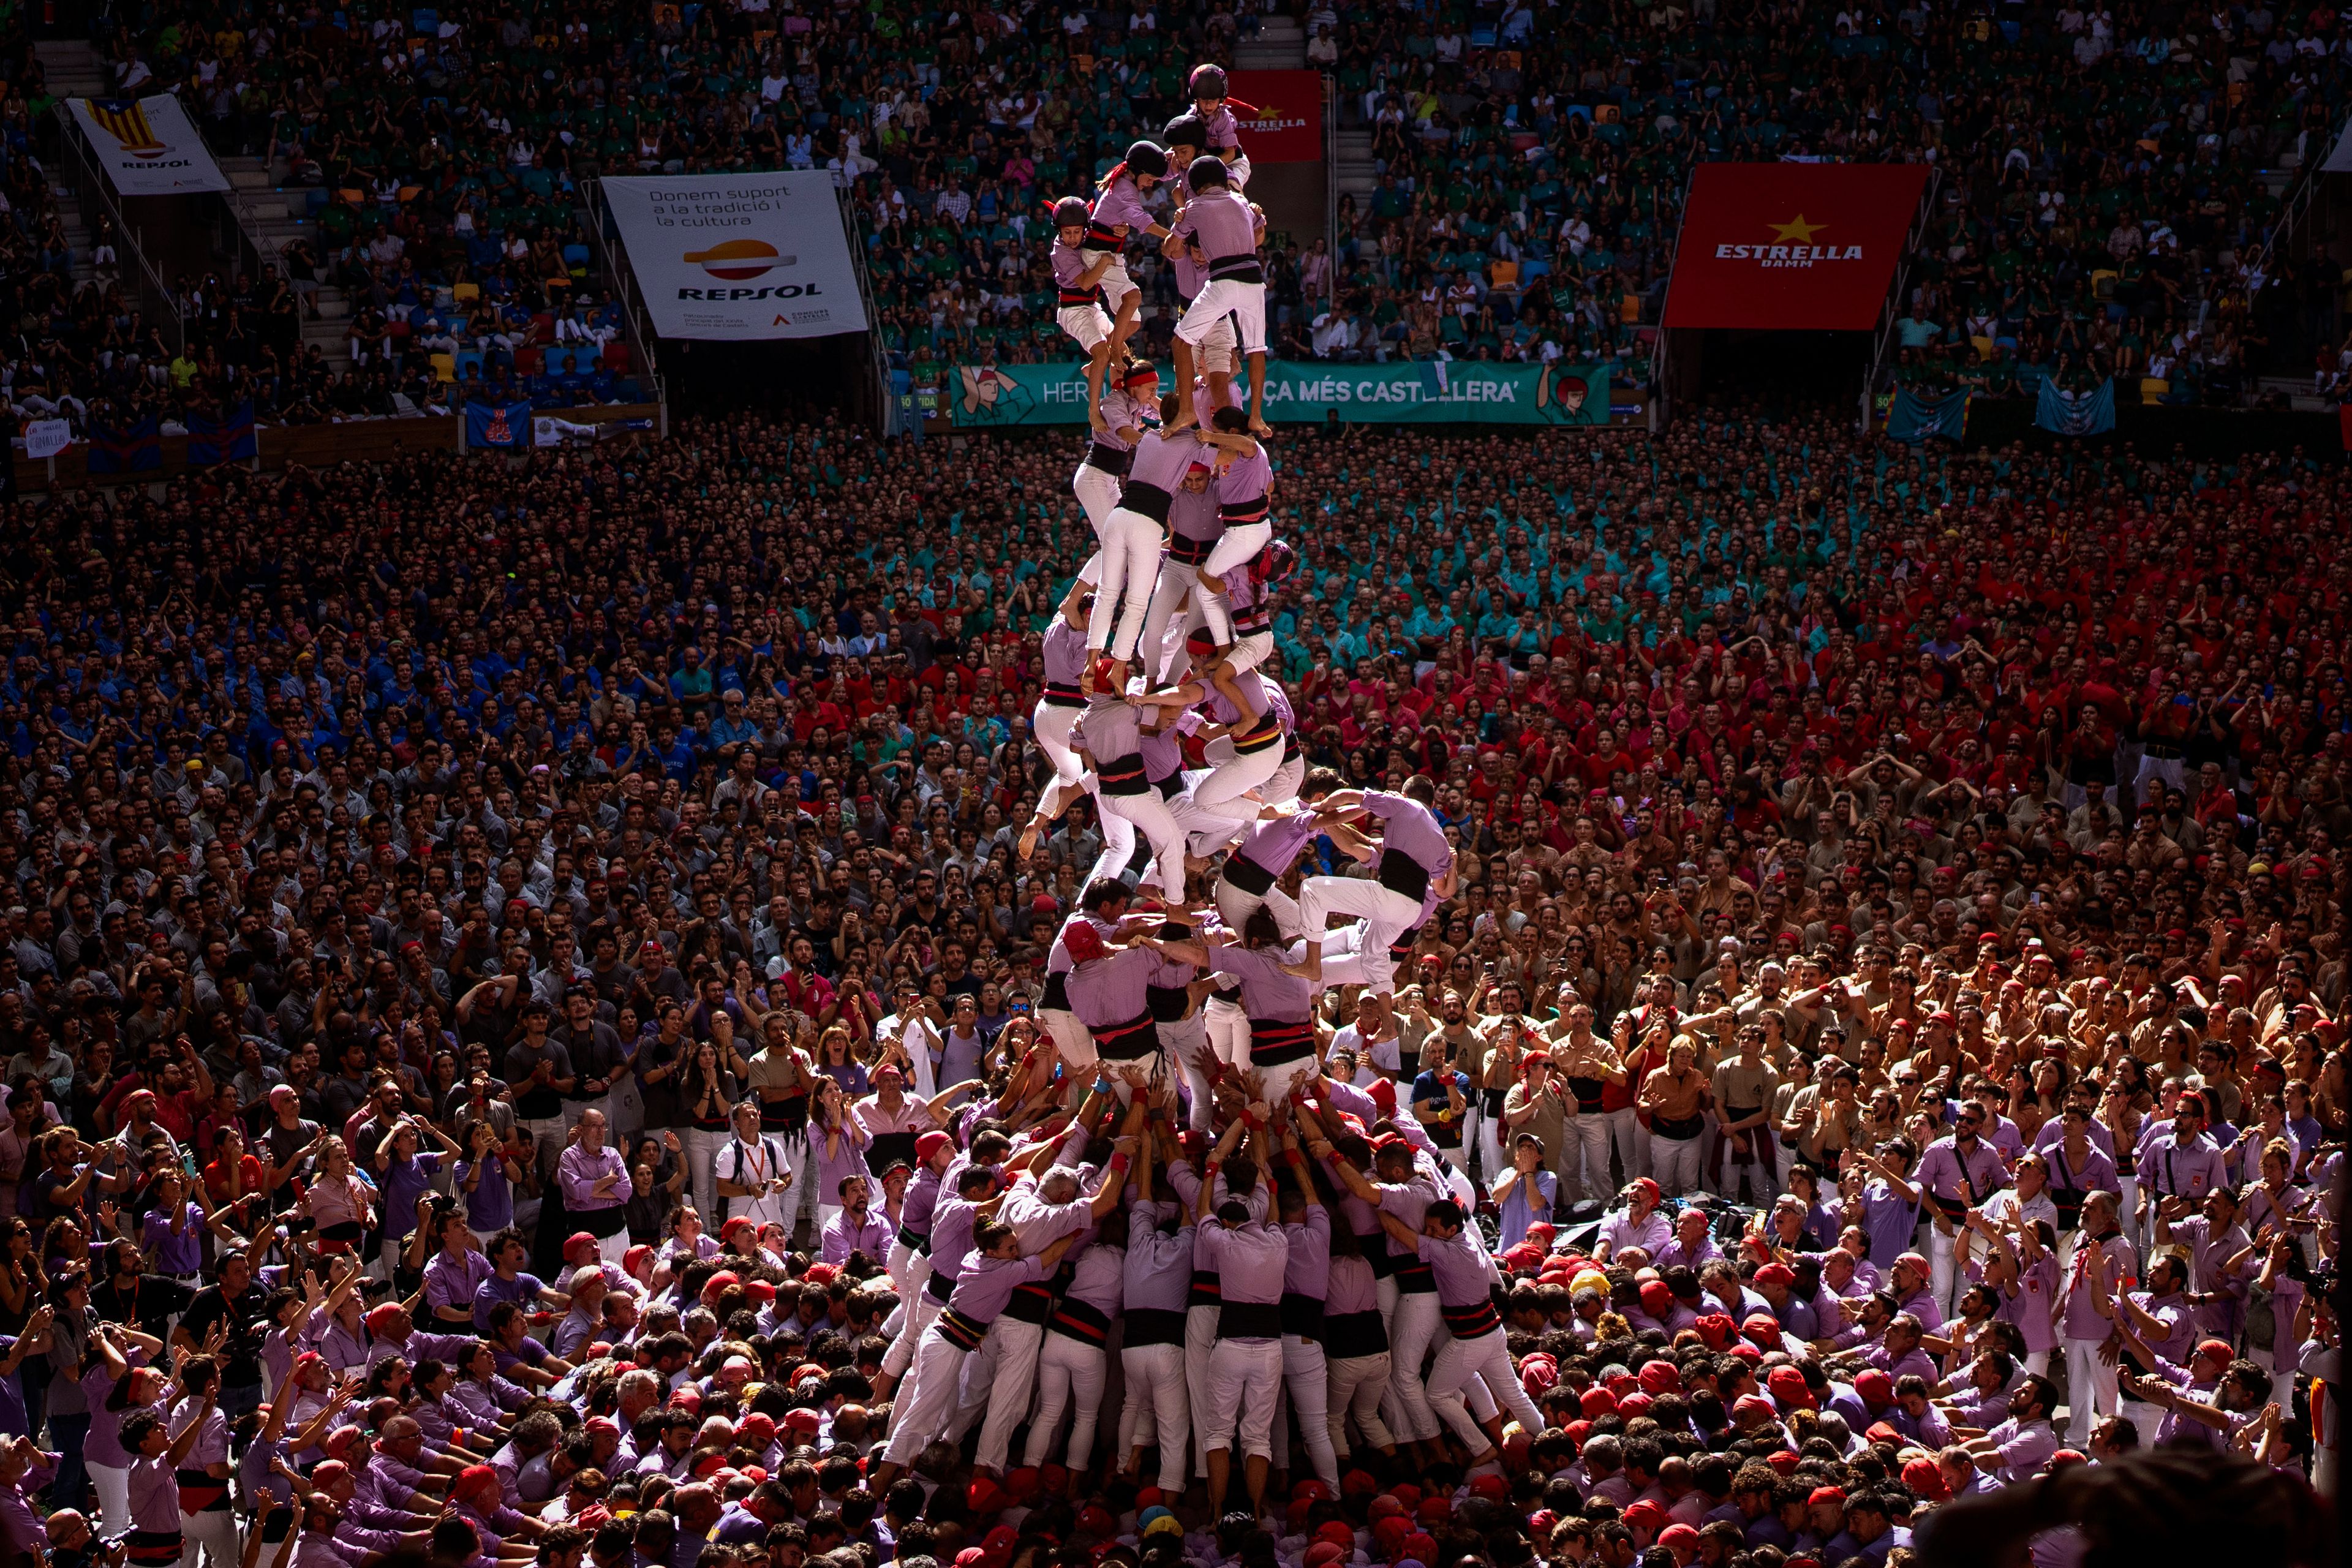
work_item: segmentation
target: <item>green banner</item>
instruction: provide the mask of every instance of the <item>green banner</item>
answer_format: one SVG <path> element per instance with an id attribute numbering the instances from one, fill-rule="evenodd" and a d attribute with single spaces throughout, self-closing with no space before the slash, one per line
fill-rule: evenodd
<path id="1" fill-rule="evenodd" d="M 1537 366 L 1456 361 L 1351 365 L 1269 361 L 1265 374 L 1264 410 L 1269 423 L 1323 424 L 1335 413 L 1342 423 L 1459 423 L 1605 426 L 1611 419 L 1609 373 L 1604 365 Z M 952 424 L 961 429 L 1086 423 L 1086 384 L 1081 365 L 1067 363 L 957 368 L 947 390 Z M 1163 392 L 1172 385 L 1171 367 L 1160 366 Z"/>

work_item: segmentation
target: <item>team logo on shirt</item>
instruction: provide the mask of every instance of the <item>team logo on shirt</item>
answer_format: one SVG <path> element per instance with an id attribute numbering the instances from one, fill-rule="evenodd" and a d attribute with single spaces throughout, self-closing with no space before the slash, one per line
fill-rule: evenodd
<path id="1" fill-rule="evenodd" d="M 798 258 L 781 254 L 773 246 L 757 239 L 738 238 L 722 241 L 706 249 L 684 253 L 683 261 L 701 266 L 711 278 L 730 281 L 740 281 L 757 278 L 778 267 L 795 266 Z"/>
<path id="2" fill-rule="evenodd" d="M 1809 222 L 1801 211 L 1787 222 L 1769 223 L 1775 243 L 1744 244 L 1734 243 L 1717 244 L 1714 253 L 1717 259 L 1750 259 L 1766 268 L 1809 268 L 1821 262 L 1863 259 L 1863 247 L 1856 245 L 1814 244 L 1815 237 L 1828 230 L 1830 225 Z"/>

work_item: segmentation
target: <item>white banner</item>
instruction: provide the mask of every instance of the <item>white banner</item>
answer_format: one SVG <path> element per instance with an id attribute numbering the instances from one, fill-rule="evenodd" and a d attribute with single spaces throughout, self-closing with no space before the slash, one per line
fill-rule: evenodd
<path id="1" fill-rule="evenodd" d="M 714 340 L 808 338 L 866 331 L 868 322 L 832 174 L 824 170 L 685 178 L 613 177 L 602 183 L 657 333 L 667 338 Z"/>
<path id="2" fill-rule="evenodd" d="M 229 190 L 230 186 L 176 97 L 165 94 L 133 100 L 70 99 L 71 110 L 119 193 L 130 196 L 159 195 Z"/>
<path id="3" fill-rule="evenodd" d="M 68 421 L 61 419 L 31 420 L 24 428 L 27 458 L 37 460 L 45 459 L 61 453 L 70 443 L 70 427 Z"/>
<path id="4" fill-rule="evenodd" d="M 2348 125 L 2321 165 L 2321 172 L 2334 174 L 2352 172 L 2352 127 Z"/>

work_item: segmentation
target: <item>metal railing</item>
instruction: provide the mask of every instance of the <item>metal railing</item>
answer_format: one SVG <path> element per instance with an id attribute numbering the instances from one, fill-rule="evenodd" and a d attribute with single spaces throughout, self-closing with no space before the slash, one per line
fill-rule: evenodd
<path id="1" fill-rule="evenodd" d="M 253 209 L 254 192 L 236 184 L 231 175 L 231 186 L 226 192 L 219 193 L 221 200 L 213 228 L 213 245 L 215 255 L 231 258 L 236 269 L 255 279 L 289 276 L 280 251 L 265 241 L 259 227 L 261 217 Z M 274 188 L 269 193 L 273 199 L 283 199 Z"/>
<path id="2" fill-rule="evenodd" d="M 1879 388 L 1905 294 L 1913 258 L 1924 244 L 1935 210 L 1942 179 L 1940 167 L 1930 166 L 1930 178 L 1898 258 L 1892 290 L 1883 310 L 1860 399 L 1858 430 L 1865 435 L 1869 432 L 1873 419 L 1874 397 Z"/>
<path id="3" fill-rule="evenodd" d="M 138 289 L 141 307 L 147 319 L 156 324 L 175 353 L 185 346 L 186 326 L 177 299 L 145 254 L 141 232 L 127 222 L 113 192 L 110 176 L 97 158 L 67 100 L 61 98 L 54 107 L 59 139 L 61 174 L 79 200 L 85 228 L 96 238 L 95 215 L 101 213 L 112 220 L 119 268 Z"/>
<path id="4" fill-rule="evenodd" d="M 1327 71 L 1321 75 L 1326 181 L 1326 239 L 1332 276 L 1335 284 L 1337 262 L 1342 243 L 1338 226 L 1339 198 L 1340 154 L 1338 106 L 1339 95 L 1335 75 Z"/>
<path id="5" fill-rule="evenodd" d="M 646 328 L 642 308 L 642 291 L 626 259 L 625 247 L 617 243 L 617 226 L 599 178 L 593 177 L 584 182 L 591 216 L 591 242 L 598 265 L 613 283 L 614 299 L 622 308 L 625 339 L 653 402 L 660 406 L 660 435 L 666 438 L 668 433 L 668 400 L 652 350 L 653 334 Z"/>
<path id="6" fill-rule="evenodd" d="M 899 431 L 895 384 L 884 343 L 884 333 L 867 268 L 866 253 L 851 190 L 845 180 L 836 181 L 836 195 L 846 243 L 854 260 L 863 308 L 867 322 L 866 336 L 870 371 L 873 376 L 877 433 L 886 437 Z"/>

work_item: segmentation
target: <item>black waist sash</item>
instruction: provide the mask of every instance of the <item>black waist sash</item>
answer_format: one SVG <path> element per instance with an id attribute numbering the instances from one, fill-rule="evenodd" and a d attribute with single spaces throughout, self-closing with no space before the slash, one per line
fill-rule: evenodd
<path id="1" fill-rule="evenodd" d="M 1086 705 L 1086 697 L 1076 685 L 1048 681 L 1043 686 L 1042 700 L 1047 706 L 1083 709 Z"/>
<path id="2" fill-rule="evenodd" d="M 1144 794 L 1150 788 L 1143 758 L 1139 751 L 1097 764 L 1097 787 L 1102 795 L 1126 798 Z"/>
<path id="3" fill-rule="evenodd" d="M 1098 1347 L 1107 1343 L 1110 1324 L 1108 1316 L 1097 1308 L 1081 1300 L 1065 1298 L 1054 1312 L 1047 1324 L 1048 1331 Z"/>
<path id="4" fill-rule="evenodd" d="M 1185 1312 L 1169 1309 L 1129 1307 L 1123 1313 L 1125 1326 L 1123 1345 L 1128 1348 L 1164 1344 L 1183 1344 L 1185 1338 Z"/>
<path id="5" fill-rule="evenodd" d="M 1459 1307 L 1441 1305 L 1441 1318 L 1453 1337 L 1458 1340 L 1472 1339 L 1501 1329 L 1502 1321 L 1489 1297 L 1471 1305 Z"/>
<path id="6" fill-rule="evenodd" d="M 1320 1337 L 1325 1321 L 1324 1304 L 1321 1299 L 1286 1289 L 1278 1304 L 1280 1326 L 1284 1334 L 1313 1339 Z"/>
<path id="7" fill-rule="evenodd" d="M 1278 1339 L 1282 1331 L 1281 1311 L 1277 1303 L 1223 1301 L 1221 1307 L 1217 1333 L 1220 1340 L 1259 1340 Z"/>
<path id="8" fill-rule="evenodd" d="M 1015 1289 L 1003 1311 L 1003 1316 L 1022 1322 L 1041 1325 L 1047 1321 L 1053 1304 L 1053 1291 L 1049 1286 L 1041 1282 L 1028 1282 Z"/>
<path id="9" fill-rule="evenodd" d="M 1168 548 L 1171 561 L 1184 565 L 1197 567 L 1206 562 L 1221 540 L 1217 538 L 1200 539 L 1178 533 L 1170 538 Z"/>
<path id="10" fill-rule="evenodd" d="M 935 1321 L 943 1338 L 962 1351 L 969 1352 L 978 1349 L 984 1339 L 990 1326 L 988 1322 L 981 1322 L 949 1306 Z"/>
<path id="11" fill-rule="evenodd" d="M 1382 887 L 1403 895 L 1418 902 L 1425 897 L 1431 877 L 1427 868 L 1409 855 L 1398 850 L 1383 849 L 1376 871 L 1376 879 Z"/>
<path id="12" fill-rule="evenodd" d="M 1121 508 L 1146 516 L 1165 526 L 1172 503 L 1172 493 L 1160 486 L 1130 478 L 1122 491 L 1119 503 Z"/>
<path id="13" fill-rule="evenodd" d="M 1312 1023 L 1254 1018 L 1248 1019 L 1251 1031 L 1251 1059 L 1253 1067 L 1261 1070 L 1311 1057 L 1314 1053 L 1314 1030 Z"/>
<path id="14" fill-rule="evenodd" d="M 1244 893 L 1262 898 L 1274 887 L 1277 879 L 1276 873 L 1237 851 L 1226 858 L 1223 867 L 1223 879 Z"/>
<path id="15" fill-rule="evenodd" d="M 1132 450 L 1115 447 L 1096 440 L 1091 444 L 1084 460 L 1085 465 L 1116 476 L 1124 477 L 1131 470 L 1134 454 Z"/>
<path id="16" fill-rule="evenodd" d="M 1255 253 L 1212 258 L 1208 261 L 1207 275 L 1210 280 L 1232 280 L 1262 285 L 1265 279 L 1264 268 Z"/>
<path id="17" fill-rule="evenodd" d="M 1129 1061 L 1139 1059 L 1158 1050 L 1157 1020 L 1148 1012 L 1124 1024 L 1091 1030 L 1099 1057 L 1108 1059 Z"/>
<path id="18" fill-rule="evenodd" d="M 1321 1339 L 1328 1358 L 1350 1358 L 1385 1353 L 1390 1348 L 1381 1314 L 1375 1309 L 1349 1313 L 1326 1315 L 1323 1319 Z"/>

